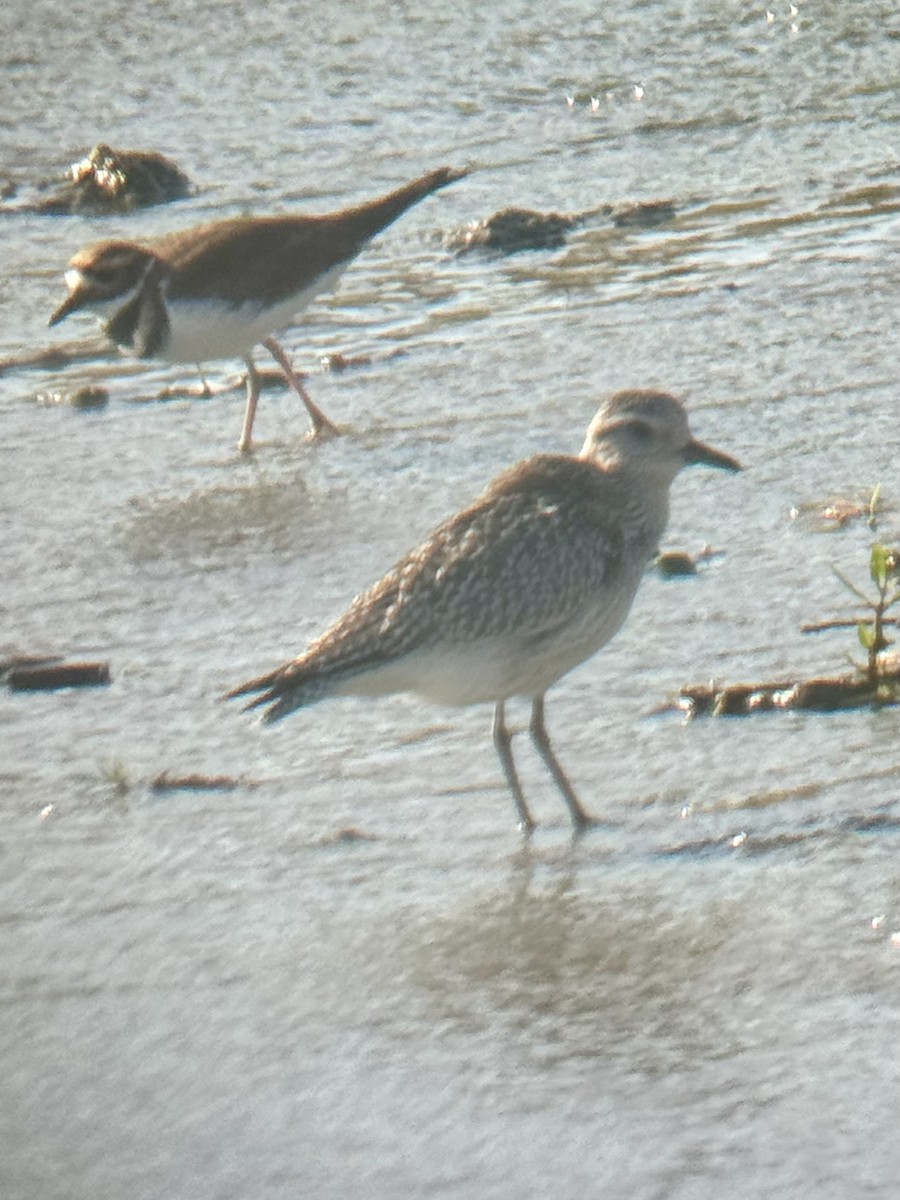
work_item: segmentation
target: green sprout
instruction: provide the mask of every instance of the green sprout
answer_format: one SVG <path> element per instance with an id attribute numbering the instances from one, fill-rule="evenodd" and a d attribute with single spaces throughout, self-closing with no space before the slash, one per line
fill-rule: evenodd
<path id="1" fill-rule="evenodd" d="M 878 595 L 873 599 L 835 567 L 836 575 L 872 614 L 856 621 L 858 639 L 867 654 L 866 664 L 860 667 L 869 683 L 875 688 L 895 691 L 898 684 L 897 667 L 885 658 L 885 652 L 894 642 L 887 634 L 884 626 L 898 623 L 895 618 L 888 618 L 886 614 L 900 599 L 900 551 L 887 548 L 877 541 L 870 549 L 870 576 Z"/>
<path id="2" fill-rule="evenodd" d="M 115 757 L 104 761 L 100 764 L 99 773 L 101 780 L 112 789 L 114 796 L 120 800 L 124 799 L 132 789 L 134 784 L 127 767 L 121 759 Z"/>

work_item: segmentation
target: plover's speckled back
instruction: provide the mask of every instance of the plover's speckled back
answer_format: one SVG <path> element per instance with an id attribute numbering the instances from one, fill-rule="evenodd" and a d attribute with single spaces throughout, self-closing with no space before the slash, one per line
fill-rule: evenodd
<path id="1" fill-rule="evenodd" d="M 409 691 L 445 704 L 496 703 L 493 738 L 524 829 L 534 828 L 513 761 L 504 714 L 505 700 L 518 695 L 532 699 L 531 735 L 580 830 L 591 822 L 551 748 L 544 722 L 544 693 L 557 679 L 600 649 L 623 625 L 648 560 L 656 551 L 667 522 L 669 488 L 680 467 L 694 462 L 738 471 L 736 460 L 693 439 L 681 402 L 662 392 L 635 390 L 615 393 L 596 413 L 579 456 L 537 455 L 503 472 L 471 506 L 441 524 L 426 541 L 353 602 L 345 614 L 298 658 L 229 692 L 230 697 L 260 693 L 249 706 L 268 705 L 264 720 L 271 721 L 328 696 L 375 695 Z"/>

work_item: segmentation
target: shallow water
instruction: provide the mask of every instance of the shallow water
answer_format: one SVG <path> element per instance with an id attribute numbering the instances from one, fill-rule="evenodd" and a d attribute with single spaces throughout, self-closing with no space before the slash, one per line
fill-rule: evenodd
<path id="1" fill-rule="evenodd" d="M 8 4 L 0 18 L 3 172 L 20 183 L 52 176 L 96 141 L 170 153 L 198 184 L 190 200 L 113 221 L 3 213 L 0 358 L 20 358 L 54 342 L 44 323 L 62 294 L 61 266 L 81 243 L 110 234 L 145 235 L 244 210 L 329 209 L 381 192 L 441 162 L 473 164 L 473 176 L 415 208 L 379 239 L 285 339 L 320 403 L 349 435 L 311 449 L 296 399 L 281 389 L 263 394 L 252 459 L 235 453 L 243 397 L 153 402 L 160 389 L 196 382 L 189 372 L 104 358 L 60 371 L 8 369 L 0 376 L 0 502 L 4 516 L 0 656 L 43 652 L 110 661 L 114 685 L 92 692 L 0 696 L 1 1179 L 4 1198 L 400 1196 L 704 1198 L 894 1196 L 900 1165 L 896 1128 L 900 901 L 897 712 L 773 716 L 706 722 L 648 715 L 684 683 L 845 670 L 850 634 L 800 635 L 802 622 L 855 611 L 831 564 L 865 584 L 870 531 L 858 520 L 828 534 L 793 510 L 884 486 L 883 540 L 898 538 L 896 321 L 900 22 L 891 4 L 805 2 L 798 10 L 626 1 L 611 12 L 588 5 L 330 5 L 194 5 Z M 686 398 L 697 434 L 745 461 L 743 476 L 688 471 L 675 483 L 668 546 L 725 550 L 694 580 L 648 578 L 617 641 L 551 692 L 547 721 L 586 804 L 609 823 L 572 845 L 561 803 L 524 743 L 518 749 L 542 828 L 523 846 L 489 741 L 489 712 L 440 710 L 405 697 L 324 704 L 266 731 L 217 696 L 300 649 L 366 584 L 507 464 L 538 450 L 576 450 L 602 393 L 634 384 L 662 386 Z M 557 252 L 454 258 L 441 236 L 510 204 L 593 214 Z M 677 220 L 647 231 L 613 227 L 603 205 L 672 199 Z M 149 782 L 162 771 L 238 776 L 230 792 L 153 792 Z M 78 412 L 53 397 L 99 377 L 112 395 L 102 411 Z M 370 364 L 337 375 L 318 370 L 321 355 L 371 355 Z M 95 337 L 93 326 L 70 323 L 66 338 Z"/>

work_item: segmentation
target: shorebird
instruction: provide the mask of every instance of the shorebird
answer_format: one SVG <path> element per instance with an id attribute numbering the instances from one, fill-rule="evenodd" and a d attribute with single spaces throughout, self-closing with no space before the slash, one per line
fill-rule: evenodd
<path id="1" fill-rule="evenodd" d="M 312 438 L 337 433 L 338 429 L 312 400 L 273 334 L 287 325 L 318 294 L 333 287 L 348 264 L 379 233 L 415 203 L 465 175 L 467 171 L 443 166 L 376 200 L 330 214 L 231 218 L 182 230 L 144 243 L 111 239 L 82 249 L 71 260 L 65 275 L 69 294 L 48 320 L 52 327 L 76 310 L 88 309 L 100 318 L 111 341 L 138 358 L 195 363 L 229 357 L 242 357 L 247 367 L 247 404 L 238 449 L 249 450 L 261 383 L 250 352 L 258 342 L 272 354 L 289 383 L 306 405 L 312 424 Z"/>
<path id="2" fill-rule="evenodd" d="M 516 695 L 532 700 L 530 736 L 566 803 L 576 831 L 592 823 L 552 749 L 543 714 L 546 689 L 606 644 L 624 623 L 648 560 L 654 555 L 667 523 L 669 488 L 680 468 L 693 462 L 736 472 L 741 466 L 733 457 L 693 439 L 682 403 L 666 393 L 632 389 L 613 394 L 594 416 L 579 456 L 539 454 L 517 464 L 496 478 L 473 504 L 445 522 L 367 591 L 299 657 L 232 690 L 228 698 L 257 694 L 246 707 L 267 706 L 262 718 L 269 723 L 328 696 L 370 696 L 409 691 L 441 704 L 494 703 L 493 740 L 524 831 L 535 828 L 515 767 L 505 715 L 505 702 Z"/>

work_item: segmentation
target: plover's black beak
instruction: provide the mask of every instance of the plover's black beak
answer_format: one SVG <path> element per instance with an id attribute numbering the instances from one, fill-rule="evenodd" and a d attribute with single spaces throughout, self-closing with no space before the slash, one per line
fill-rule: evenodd
<path id="1" fill-rule="evenodd" d="M 684 449 L 683 456 L 686 465 L 694 464 L 703 465 L 734 471 L 739 471 L 743 469 L 738 461 L 725 453 L 696 440 L 691 440 Z"/>
<path id="2" fill-rule="evenodd" d="M 60 322 L 73 311 L 80 307 L 80 297 L 78 291 L 74 289 L 54 312 L 48 320 L 48 327 L 54 326 Z"/>

